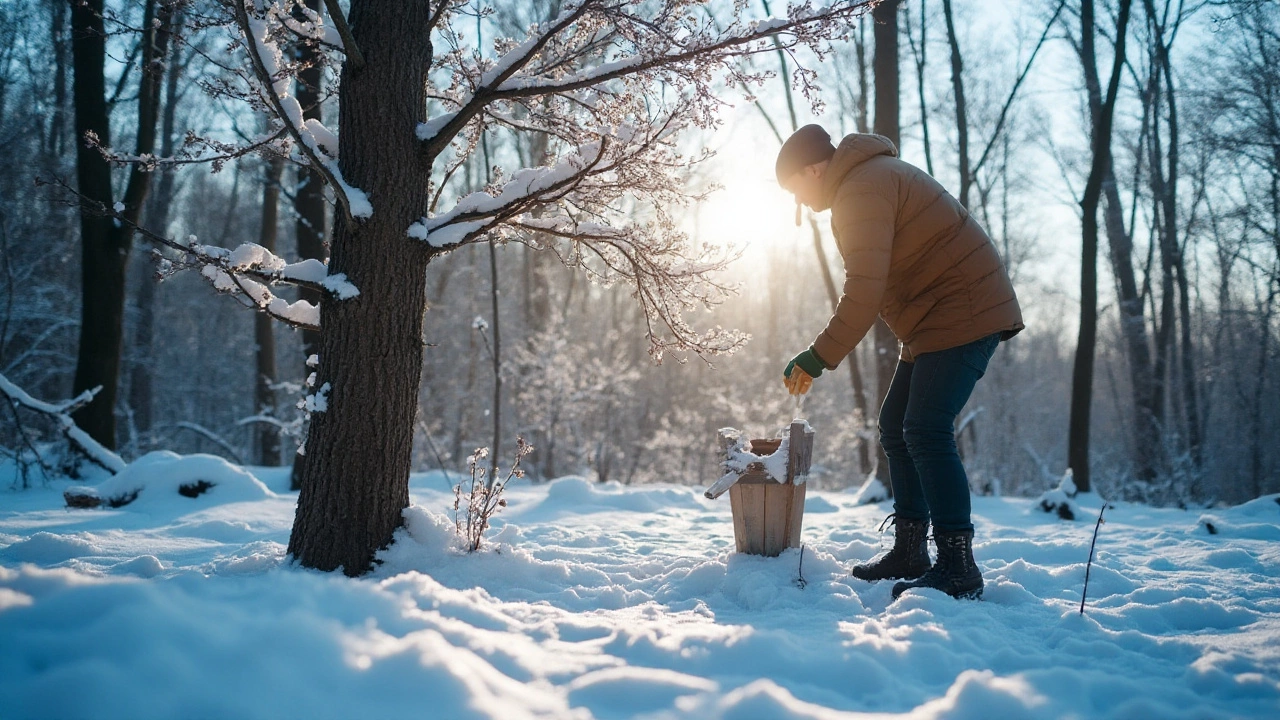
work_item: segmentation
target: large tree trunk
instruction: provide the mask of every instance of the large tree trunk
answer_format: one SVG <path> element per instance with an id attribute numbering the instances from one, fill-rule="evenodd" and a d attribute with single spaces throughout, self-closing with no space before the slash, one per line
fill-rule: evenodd
<path id="1" fill-rule="evenodd" d="M 888 138 L 900 149 L 900 136 L 898 12 L 900 0 L 886 0 L 873 10 L 874 29 L 873 33 L 875 45 L 873 63 L 875 94 L 874 132 Z M 899 347 L 898 339 L 881 318 L 874 324 L 875 362 L 877 385 L 877 408 L 881 406 L 890 385 L 897 362 Z M 882 447 L 877 443 L 876 475 L 891 493 L 888 471 L 888 463 Z"/>
<path id="2" fill-rule="evenodd" d="M 1163 179 L 1160 165 L 1162 153 L 1159 129 L 1159 102 L 1153 108 L 1153 120 L 1150 156 L 1151 161 L 1150 182 L 1152 193 L 1152 217 L 1156 224 L 1161 274 L 1159 316 L 1155 331 L 1155 357 L 1153 367 L 1154 392 L 1153 399 L 1154 414 L 1158 425 L 1167 432 L 1171 426 L 1166 408 L 1168 396 L 1167 382 L 1169 375 L 1170 360 L 1173 350 L 1173 333 L 1175 326 L 1175 290 L 1173 263 L 1174 250 L 1172 246 L 1175 240 L 1169 236 L 1167 223 L 1159 221 L 1167 211 L 1163 201 Z"/>
<path id="3" fill-rule="evenodd" d="M 1089 441 L 1096 339 L 1097 307 L 1097 276 L 1098 214 L 1103 180 L 1111 164 L 1111 135 L 1116 96 L 1125 53 L 1124 45 L 1130 10 L 1131 0 L 1121 0 L 1117 26 L 1115 54 L 1106 95 L 1095 111 L 1090 112 L 1092 163 L 1081 202 L 1083 216 L 1082 227 L 1081 304 L 1077 349 L 1073 365 L 1068 444 L 1068 463 L 1073 473 L 1076 486 L 1082 491 L 1090 491 Z M 1093 0 L 1083 0 L 1081 7 L 1081 34 L 1080 53 L 1086 83 L 1098 87 L 1101 98 L 1101 87 L 1097 72 L 1095 42 L 1095 17 Z"/>
<path id="4" fill-rule="evenodd" d="M 275 320 L 264 313 L 255 313 L 256 371 L 255 395 L 257 412 L 273 418 L 277 416 L 276 397 L 273 387 L 276 381 L 276 351 L 273 332 Z M 284 158 L 272 158 L 265 168 L 259 245 L 274 253 L 276 249 L 278 232 L 280 184 L 283 176 Z M 258 462 L 265 466 L 277 466 L 280 462 L 280 437 L 278 427 L 271 423 L 259 422 L 257 434 Z"/>
<path id="5" fill-rule="evenodd" d="M 351 32 L 364 54 L 365 66 L 360 71 L 345 65 L 340 80 L 339 136 L 342 140 L 340 167 L 345 179 L 368 194 L 374 209 L 372 217 L 352 225 L 340 215 L 335 221 L 330 264 L 331 273 L 345 273 L 361 293 L 350 300 L 322 299 L 320 360 L 316 392 L 327 392 L 327 409 L 312 416 L 296 516 L 288 550 L 303 566 L 358 575 L 370 569 L 376 550 L 389 544 L 409 502 L 408 480 L 423 353 L 422 326 L 425 308 L 425 272 L 432 255 L 430 248 L 406 236 L 406 230 L 426 209 L 430 164 L 421 154 L 412 128 L 425 119 L 424 73 L 431 60 L 426 3 L 402 3 L 397 0 L 352 0 L 350 16 Z"/>

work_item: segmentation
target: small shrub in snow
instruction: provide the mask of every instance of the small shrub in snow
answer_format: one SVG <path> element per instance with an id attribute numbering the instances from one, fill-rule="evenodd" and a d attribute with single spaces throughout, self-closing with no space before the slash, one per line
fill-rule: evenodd
<path id="1" fill-rule="evenodd" d="M 501 508 L 506 506 L 506 501 L 502 496 L 506 486 L 512 479 L 525 476 L 519 466 L 522 459 L 535 449 L 519 436 L 514 462 L 507 476 L 499 483 L 494 483 L 492 478 L 486 481 L 487 470 L 479 462 L 489 455 L 489 448 L 478 448 L 468 459 L 470 474 L 470 487 L 466 494 L 466 507 L 463 511 L 463 485 L 465 480 L 454 487 L 455 493 L 454 513 L 456 534 L 464 541 L 468 553 L 479 549 L 491 519 Z M 494 477 L 499 474 L 495 464 Z"/>

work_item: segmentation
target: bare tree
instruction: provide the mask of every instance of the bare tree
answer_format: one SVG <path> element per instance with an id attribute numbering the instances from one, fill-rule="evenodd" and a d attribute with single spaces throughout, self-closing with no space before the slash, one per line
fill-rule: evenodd
<path id="1" fill-rule="evenodd" d="M 1114 114 L 1125 57 L 1125 42 L 1132 0 L 1119 0 L 1112 67 L 1104 99 L 1095 110 L 1090 108 L 1091 165 L 1081 201 L 1082 215 L 1082 234 L 1081 306 L 1079 328 L 1072 378 L 1071 412 L 1069 426 L 1068 461 L 1078 488 L 1083 491 L 1090 490 L 1089 440 L 1097 325 L 1097 238 L 1098 232 L 1097 215 L 1105 175 L 1112 162 L 1111 139 Z M 1100 88 L 1097 66 L 1095 9 L 1093 0 L 1081 0 L 1081 31 L 1080 55 L 1087 88 Z"/>

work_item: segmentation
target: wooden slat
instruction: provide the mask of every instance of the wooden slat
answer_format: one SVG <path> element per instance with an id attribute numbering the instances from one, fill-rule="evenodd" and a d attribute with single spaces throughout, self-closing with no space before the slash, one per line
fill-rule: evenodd
<path id="1" fill-rule="evenodd" d="M 746 548 L 744 552 L 752 554 L 763 554 L 765 517 L 764 516 L 765 504 L 764 500 L 765 486 L 758 484 L 740 484 L 735 487 L 740 489 L 740 496 L 742 503 L 743 534 L 746 540 Z"/>
<path id="2" fill-rule="evenodd" d="M 736 550 L 740 553 L 747 553 L 747 534 L 744 520 L 745 502 L 742 496 L 742 485 L 734 485 L 729 490 L 731 509 L 733 519 Z"/>
<path id="3" fill-rule="evenodd" d="M 765 486 L 764 511 L 765 520 L 763 554 L 770 556 L 776 556 L 786 549 L 788 540 L 788 527 L 793 486 L 772 482 Z"/>
<path id="4" fill-rule="evenodd" d="M 796 548 L 800 547 L 803 521 L 804 505 L 807 483 L 794 486 L 785 486 L 785 489 L 792 493 L 791 513 L 788 531 L 787 547 Z"/>

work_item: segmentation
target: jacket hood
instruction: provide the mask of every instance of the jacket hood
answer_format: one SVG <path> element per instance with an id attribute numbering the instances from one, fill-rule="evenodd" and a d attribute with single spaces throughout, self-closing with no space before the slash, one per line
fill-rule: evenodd
<path id="1" fill-rule="evenodd" d="M 829 208 L 834 199 L 836 191 L 847 174 L 859 165 L 876 156 L 885 155 L 897 158 L 898 152 L 894 144 L 886 137 L 874 134 L 855 133 L 846 136 L 842 139 L 830 161 L 823 176 L 823 197 L 824 207 L 815 209 L 824 210 Z"/>

